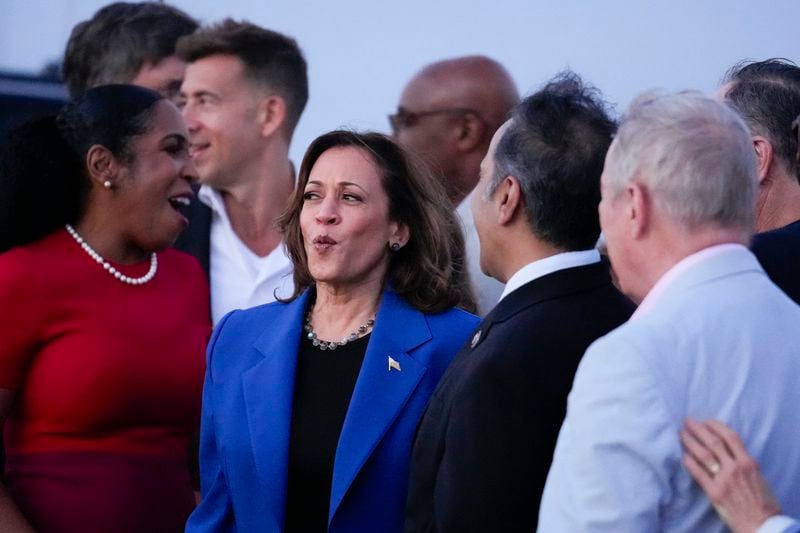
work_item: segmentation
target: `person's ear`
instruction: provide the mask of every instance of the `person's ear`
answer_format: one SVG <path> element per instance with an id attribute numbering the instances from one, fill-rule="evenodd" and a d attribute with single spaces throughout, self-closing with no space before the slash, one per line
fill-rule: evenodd
<path id="1" fill-rule="evenodd" d="M 753 136 L 753 144 L 756 156 L 758 183 L 761 184 L 768 175 L 772 165 L 774 162 L 774 153 L 772 145 L 764 136 Z"/>
<path id="2" fill-rule="evenodd" d="M 487 134 L 487 127 L 483 120 L 473 112 L 468 112 L 459 118 L 456 145 L 460 152 L 465 153 L 470 152 L 482 146 Z"/>
<path id="3" fill-rule="evenodd" d="M 396 244 L 398 250 L 405 246 L 410 241 L 410 231 L 408 225 L 404 223 L 391 221 L 390 228 L 389 247 L 393 249 Z"/>
<path id="4" fill-rule="evenodd" d="M 280 95 L 271 95 L 261 100 L 256 111 L 262 137 L 268 137 L 281 129 L 286 120 L 287 108 L 285 100 Z"/>
<path id="5" fill-rule="evenodd" d="M 635 239 L 639 239 L 647 233 L 649 229 L 649 223 L 653 213 L 652 197 L 646 187 L 635 181 L 628 185 L 623 193 L 625 196 L 625 203 L 620 207 L 625 210 L 631 236 Z"/>
<path id="6" fill-rule="evenodd" d="M 88 150 L 85 158 L 85 162 L 88 175 L 92 183 L 102 186 L 107 189 L 112 189 L 117 185 L 116 180 L 118 176 L 120 168 L 120 164 L 118 160 L 109 149 L 101 145 L 93 145 Z"/>
<path id="7" fill-rule="evenodd" d="M 497 221 L 499 225 L 507 225 L 512 222 L 523 206 L 522 191 L 518 180 L 512 176 L 506 176 L 500 183 L 492 196 L 492 200 L 497 207 Z"/>

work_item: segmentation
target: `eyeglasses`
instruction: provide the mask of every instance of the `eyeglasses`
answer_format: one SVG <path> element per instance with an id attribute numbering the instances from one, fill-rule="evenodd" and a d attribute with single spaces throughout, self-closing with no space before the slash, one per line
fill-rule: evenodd
<path id="1" fill-rule="evenodd" d="M 414 112 L 409 111 L 400 106 L 395 114 L 388 115 L 388 119 L 392 129 L 395 133 L 402 129 L 410 128 L 418 124 L 422 118 L 439 115 L 464 115 L 471 114 L 481 118 L 477 111 L 467 108 L 454 108 Z"/>

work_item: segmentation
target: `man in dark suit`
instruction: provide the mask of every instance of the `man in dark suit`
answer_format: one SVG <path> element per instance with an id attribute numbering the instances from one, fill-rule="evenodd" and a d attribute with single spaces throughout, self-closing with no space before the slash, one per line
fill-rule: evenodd
<path id="1" fill-rule="evenodd" d="M 759 190 L 756 213 L 756 233 L 752 242 L 752 249 L 772 281 L 796 302 L 800 303 L 800 195 L 800 167 L 797 160 L 798 140 L 792 123 L 800 112 L 800 68 L 786 60 L 771 59 L 763 61 L 737 64 L 727 73 L 720 94 L 728 105 L 738 112 L 751 130 L 758 167 Z"/>
<path id="2" fill-rule="evenodd" d="M 413 451 L 405 530 L 411 532 L 434 531 L 534 531 L 537 525 L 538 507 L 576 368 L 586 348 L 596 339 L 623 323 L 633 311 L 633 304 L 613 287 L 608 269 L 593 246 L 599 236 L 598 205 L 603 161 L 616 127 L 596 92 L 571 73 L 564 73 L 514 109 L 512 118 L 497 132 L 481 165 L 481 177 L 473 195 L 472 207 L 481 247 L 481 269 L 507 285 L 500 301 L 479 326 L 470 342 L 463 347 L 437 387 L 420 426 Z"/>

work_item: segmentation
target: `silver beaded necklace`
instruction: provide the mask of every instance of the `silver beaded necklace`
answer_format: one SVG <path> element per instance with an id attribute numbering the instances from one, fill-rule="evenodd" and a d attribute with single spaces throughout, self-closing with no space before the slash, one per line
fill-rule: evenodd
<path id="1" fill-rule="evenodd" d="M 340 341 L 327 341 L 319 339 L 311 323 L 311 318 L 313 311 L 313 304 L 309 310 L 305 323 L 304 328 L 306 332 L 306 338 L 322 351 L 329 350 L 334 350 L 338 347 L 342 347 L 349 343 L 354 341 L 368 332 L 374 326 L 375 318 L 374 316 L 361 325 L 353 332 L 345 337 Z"/>
<path id="2" fill-rule="evenodd" d="M 152 280 L 156 273 L 158 265 L 156 253 L 151 253 L 150 262 L 150 268 L 146 274 L 138 278 L 134 278 L 123 274 L 110 264 L 91 247 L 77 232 L 70 224 L 66 224 L 65 227 L 67 231 L 86 253 L 114 277 L 124 283 L 132 285 L 142 285 Z"/>

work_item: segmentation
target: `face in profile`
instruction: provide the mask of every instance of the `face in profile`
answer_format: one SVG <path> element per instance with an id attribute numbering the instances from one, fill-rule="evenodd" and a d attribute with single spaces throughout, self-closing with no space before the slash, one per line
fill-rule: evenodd
<path id="1" fill-rule="evenodd" d="M 148 250 L 162 249 L 171 245 L 189 222 L 180 211 L 194 198 L 189 182 L 195 178 L 195 170 L 189 155 L 188 133 L 179 110 L 166 99 L 156 103 L 147 131 L 132 140 L 129 149 L 133 157 L 131 161 L 122 164 L 119 177 L 115 180 L 114 203 L 115 217 L 124 224 L 126 231 L 141 249 Z"/>
<path id="2" fill-rule="evenodd" d="M 222 190 L 234 184 L 244 176 L 252 173 L 251 165 L 258 157 L 264 145 L 258 120 L 259 93 L 245 75 L 243 62 L 234 56 L 217 54 L 193 62 L 187 67 L 181 92 L 184 101 L 183 114 L 190 136 L 192 156 L 198 172 L 200 182 Z"/>
<path id="3" fill-rule="evenodd" d="M 494 273 L 493 262 L 495 254 L 491 237 L 495 234 L 493 229 L 497 216 L 492 199 L 487 193 L 495 172 L 495 156 L 497 145 L 510 124 L 509 120 L 495 132 L 487 152 L 480 166 L 480 177 L 473 194 L 471 207 L 475 226 L 480 241 L 480 265 L 482 272 L 488 276 L 495 277 L 499 274 Z"/>
<path id="4" fill-rule="evenodd" d="M 617 286 L 624 293 L 631 295 L 626 285 L 629 280 L 627 267 L 625 259 L 628 254 L 624 253 L 625 238 L 623 220 L 624 208 L 620 194 L 615 194 L 610 184 L 613 178 L 613 174 L 616 170 L 613 160 L 612 152 L 614 147 L 614 140 L 606 156 L 603 172 L 601 176 L 601 200 L 598 206 L 598 211 L 602 233 L 607 255 L 611 263 Z"/>
<path id="5" fill-rule="evenodd" d="M 346 146 L 331 148 L 321 154 L 309 172 L 309 178 L 304 190 L 300 224 L 310 274 L 316 282 L 342 287 L 382 280 L 387 270 L 389 261 L 389 242 L 406 243 L 407 231 L 404 226 L 389 219 L 389 200 L 381 181 L 381 171 L 364 149 Z"/>

